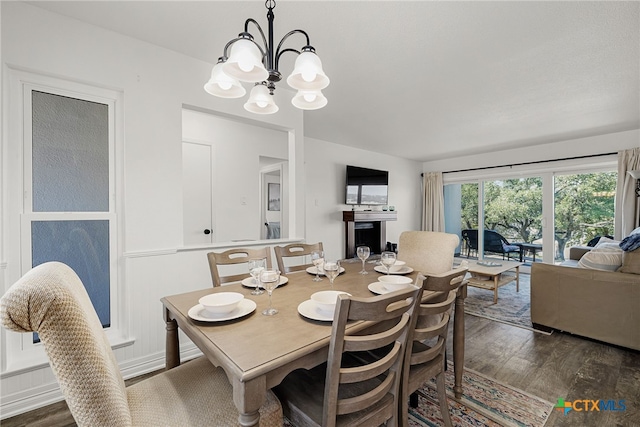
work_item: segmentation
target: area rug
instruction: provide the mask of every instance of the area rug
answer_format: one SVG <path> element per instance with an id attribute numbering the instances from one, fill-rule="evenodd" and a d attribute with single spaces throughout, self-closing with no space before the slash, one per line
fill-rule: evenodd
<path id="1" fill-rule="evenodd" d="M 551 332 L 543 331 L 534 328 L 531 321 L 530 304 L 530 275 L 526 274 L 520 274 L 519 292 L 516 292 L 516 285 L 515 281 L 499 288 L 498 293 L 498 300 L 497 304 L 493 304 L 493 291 L 474 287 L 468 286 L 468 295 L 465 301 L 465 313 L 479 317 L 485 318 L 530 330 L 550 336 Z"/>
<path id="2" fill-rule="evenodd" d="M 456 399 L 453 392 L 454 376 L 451 362 L 445 374 L 450 416 L 454 427 L 477 427 L 481 426 L 496 427 L 543 427 L 553 409 L 555 404 L 500 383 L 470 369 L 465 369 L 463 376 L 463 395 L 461 399 Z M 445 425 L 442 419 L 438 401 L 435 380 L 430 380 L 420 389 L 419 406 L 415 408 L 409 408 L 409 426 L 416 427 L 433 427 Z M 295 427 L 286 417 L 284 423 L 284 427 Z"/>
<path id="3" fill-rule="evenodd" d="M 472 370 L 465 368 L 463 376 L 463 396 L 459 400 L 454 397 L 453 388 L 454 379 L 453 374 L 453 366 L 449 362 L 449 367 L 445 374 L 449 408 L 453 425 L 463 427 L 471 426 L 512 427 L 543 427 L 554 408 L 554 404 L 537 397 L 498 382 Z M 409 408 L 409 425 L 421 427 L 426 426 L 432 427 L 443 425 L 437 397 L 435 380 L 431 380 L 422 387 L 418 408 Z"/>

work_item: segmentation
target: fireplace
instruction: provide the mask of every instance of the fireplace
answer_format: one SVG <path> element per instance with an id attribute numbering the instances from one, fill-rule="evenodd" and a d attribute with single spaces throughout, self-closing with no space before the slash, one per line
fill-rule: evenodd
<path id="1" fill-rule="evenodd" d="M 351 258 L 356 257 L 356 250 L 357 246 L 365 245 L 370 247 L 372 255 L 376 255 L 385 250 L 386 242 L 386 221 L 393 221 L 397 220 L 397 212 L 381 211 L 377 212 L 371 211 L 343 211 L 343 220 L 345 223 L 345 258 Z"/>

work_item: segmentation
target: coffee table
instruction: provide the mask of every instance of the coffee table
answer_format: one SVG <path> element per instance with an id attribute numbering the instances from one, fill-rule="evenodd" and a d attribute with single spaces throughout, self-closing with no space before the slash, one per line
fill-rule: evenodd
<path id="1" fill-rule="evenodd" d="M 494 291 L 494 305 L 498 300 L 498 291 L 499 287 L 506 285 L 514 281 L 516 282 L 516 290 L 519 291 L 519 267 L 524 263 L 513 261 L 507 261 L 503 260 L 494 262 L 493 261 L 470 261 L 468 271 L 471 276 L 467 281 L 467 285 Z M 515 268 L 515 275 L 504 273 Z M 494 265 L 482 265 L 486 263 Z"/>

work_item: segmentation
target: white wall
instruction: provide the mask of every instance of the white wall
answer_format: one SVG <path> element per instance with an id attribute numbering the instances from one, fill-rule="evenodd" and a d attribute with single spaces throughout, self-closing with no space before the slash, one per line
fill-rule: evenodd
<path id="1" fill-rule="evenodd" d="M 187 140 L 210 143 L 214 151 L 213 176 L 213 206 L 215 223 L 213 225 L 215 242 L 230 242 L 236 240 L 259 240 L 265 228 L 260 219 L 264 209 L 261 198 L 260 179 L 261 157 L 268 157 L 286 162 L 288 154 L 288 133 L 284 130 L 276 130 L 200 112 L 184 109 L 183 114 L 183 137 Z"/>
<path id="2" fill-rule="evenodd" d="M 387 241 L 397 242 L 400 233 L 405 230 L 419 230 L 421 222 L 421 163 L 403 159 L 305 137 L 306 201 L 306 237 L 309 242 L 322 241 L 327 258 L 344 258 L 345 233 L 342 211 L 351 210 L 351 206 L 345 204 L 345 173 L 347 164 L 356 166 L 389 171 L 389 204 L 396 207 L 398 220 L 387 222 Z"/>

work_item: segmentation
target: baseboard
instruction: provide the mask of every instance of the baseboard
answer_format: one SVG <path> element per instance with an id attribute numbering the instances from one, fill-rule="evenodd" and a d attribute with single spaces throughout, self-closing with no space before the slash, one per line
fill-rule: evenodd
<path id="1" fill-rule="evenodd" d="M 19 392 L 2 396 L 0 404 L 0 420 L 6 419 L 62 401 L 64 399 L 57 382 L 51 383 L 19 391 Z M 165 368 L 165 357 L 164 353 L 156 353 L 144 357 L 127 361 L 120 365 L 121 373 L 124 379 L 126 380 Z M 192 343 L 181 348 L 181 360 L 186 361 L 202 355 L 201 351 Z"/>

